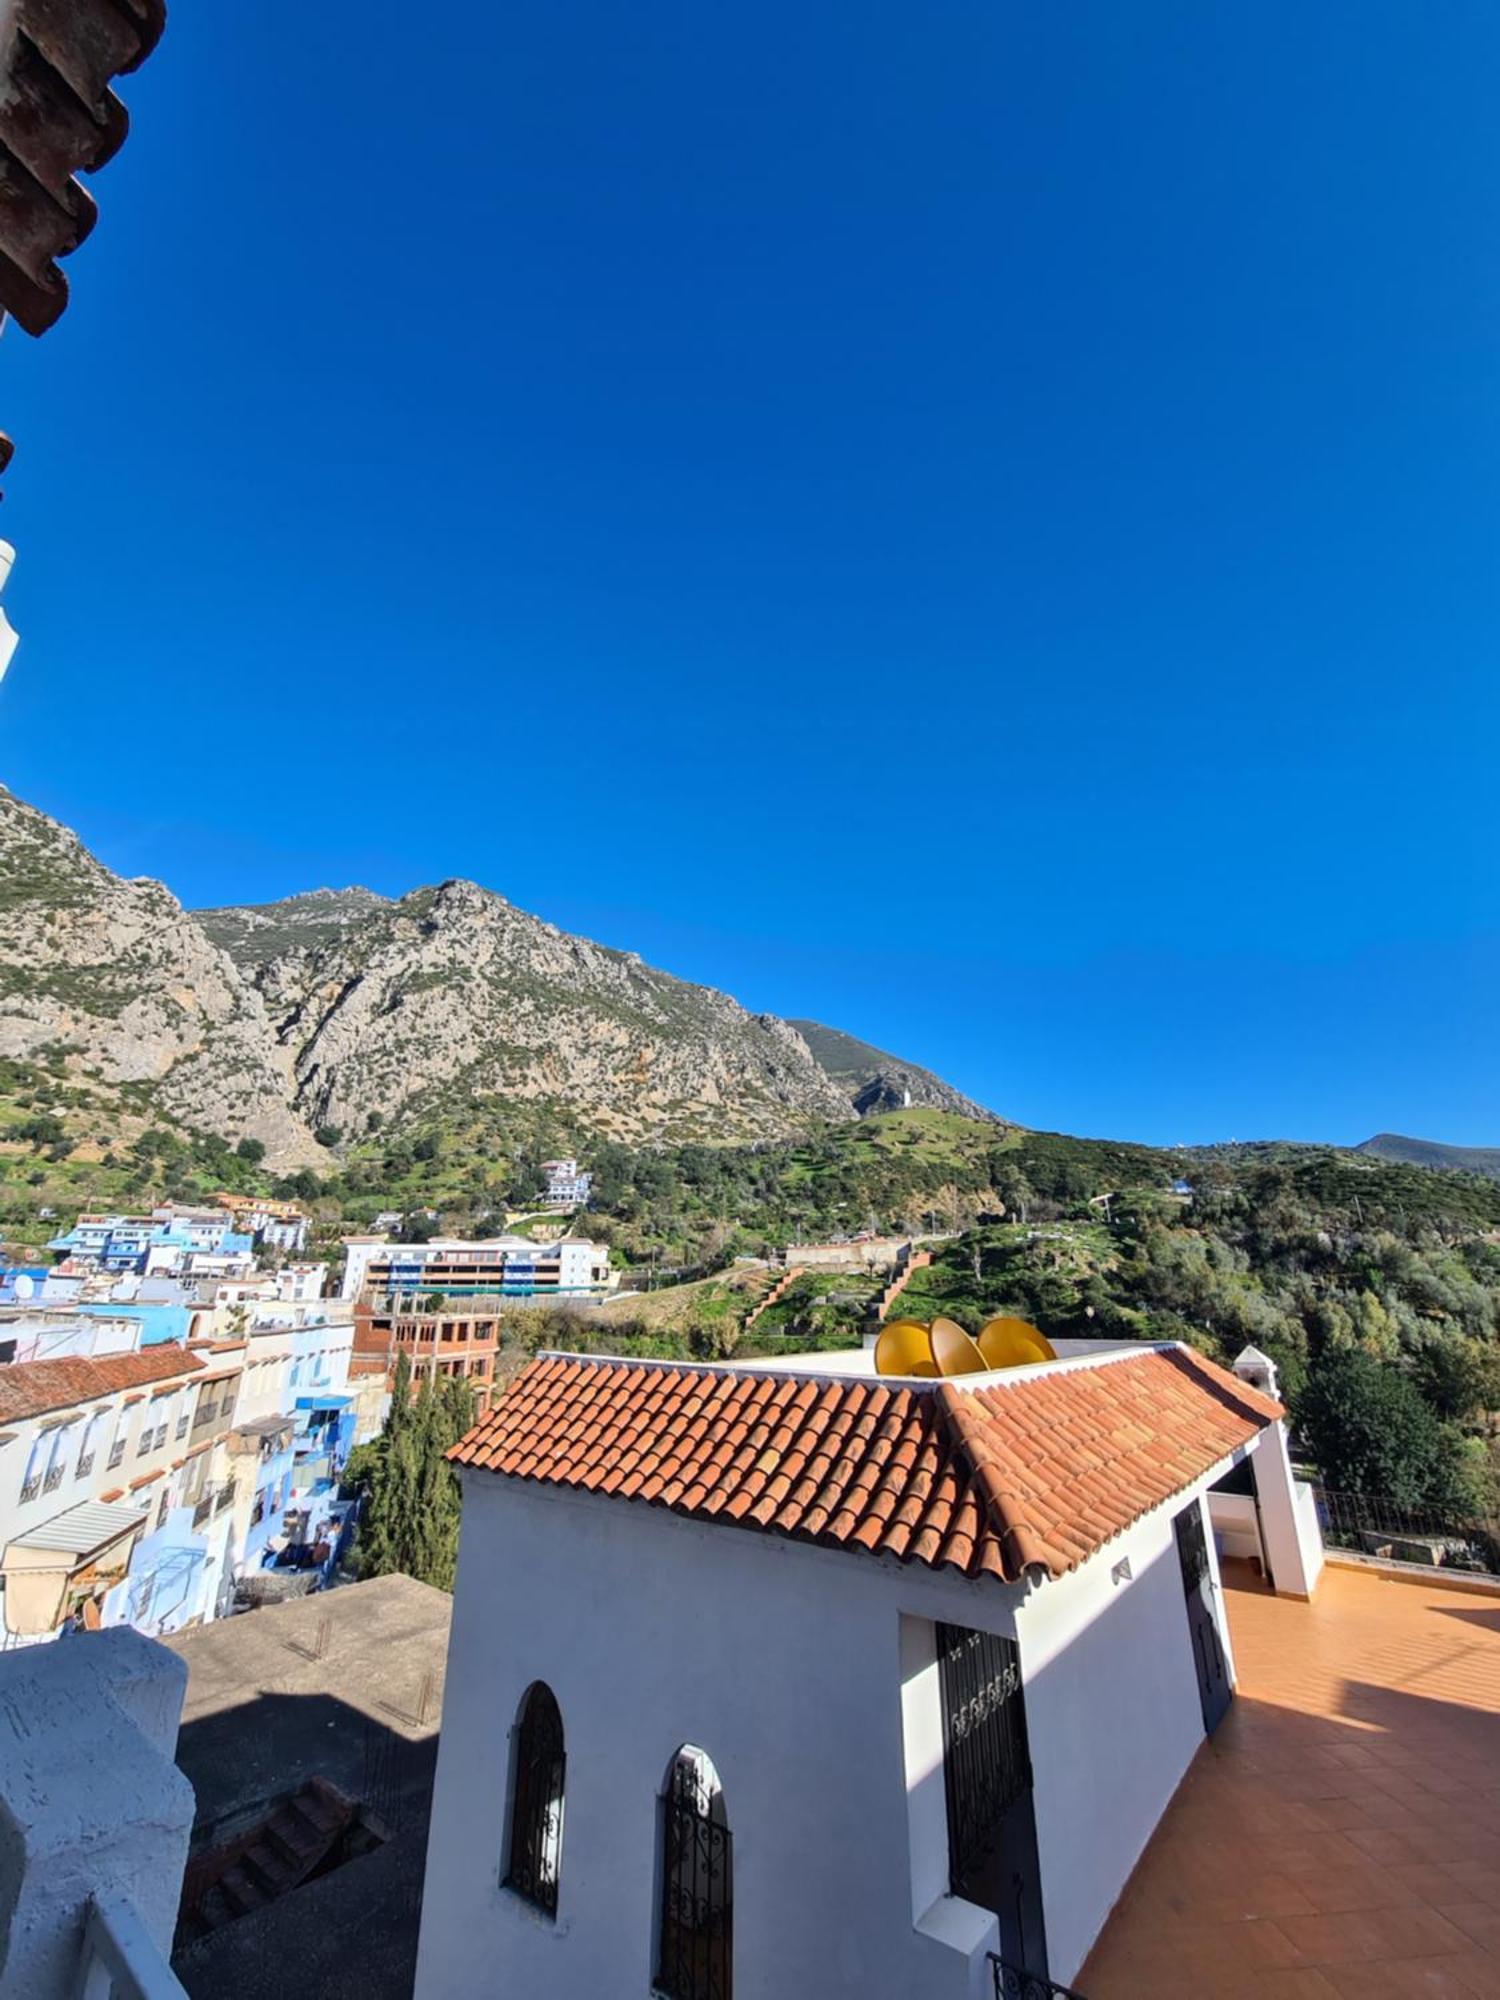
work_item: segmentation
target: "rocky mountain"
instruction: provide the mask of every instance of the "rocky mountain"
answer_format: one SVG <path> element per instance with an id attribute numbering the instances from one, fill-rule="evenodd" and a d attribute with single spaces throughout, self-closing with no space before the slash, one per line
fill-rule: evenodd
<path id="1" fill-rule="evenodd" d="M 1354 1150 L 1389 1160 L 1427 1167 L 1469 1172 L 1500 1180 L 1500 1149 L 1461 1147 L 1389 1133 L 1381 1133 L 1362 1143 Z"/>
<path id="2" fill-rule="evenodd" d="M 199 922 L 233 949 L 292 1058 L 297 1109 L 310 1124 L 358 1137 L 372 1114 L 420 1116 L 477 1096 L 555 1103 L 580 1115 L 603 1135 L 625 1139 L 739 1139 L 782 1136 L 816 1119 L 850 1119 L 854 1110 L 793 1028 L 775 1016 L 750 1013 L 724 994 L 675 979 L 638 959 L 562 932 L 471 882 L 453 881 L 386 903 L 360 890 L 295 899 L 262 910 L 202 911 Z"/>
<path id="3" fill-rule="evenodd" d="M 296 950 L 316 948 L 340 936 L 350 926 L 373 912 L 390 907 L 389 899 L 362 887 L 353 886 L 340 890 L 317 889 L 265 905 L 227 907 L 193 912 L 213 942 L 228 952 L 237 964 L 253 972 L 273 957 Z"/>
<path id="4" fill-rule="evenodd" d="M 891 1055 L 849 1035 L 809 1020 L 795 1019 L 788 1024 L 799 1032 L 821 1068 L 846 1096 L 860 1117 L 915 1106 L 928 1107 L 979 1120 L 996 1120 L 996 1114 L 977 1104 L 928 1070 Z"/>
<path id="5" fill-rule="evenodd" d="M 64 1073 L 84 1088 L 124 1089 L 131 1105 L 234 1140 L 259 1139 L 272 1163 L 285 1168 L 311 1161 L 319 1152 L 294 1106 L 294 1065 L 254 987 L 165 888 L 150 880 L 125 881 L 102 866 L 71 833 L 0 786 L 0 1056 L 29 1061 L 52 1051 L 63 1052 Z"/>
<path id="6" fill-rule="evenodd" d="M 0 787 L 0 1058 L 48 1062 L 88 1104 L 97 1144 L 110 1147 L 127 1109 L 138 1123 L 160 1118 L 231 1141 L 259 1140 L 273 1169 L 320 1163 L 375 1130 L 458 1127 L 479 1101 L 553 1108 L 595 1133 L 628 1141 L 758 1141 L 910 1101 L 980 1117 L 988 1115 L 925 1071 L 822 1027 L 749 1012 L 726 994 L 674 978 L 638 958 L 565 933 L 471 882 L 452 881 L 392 900 L 365 889 L 319 890 L 271 904 L 187 912 L 160 883 L 115 877 L 70 832 Z"/>

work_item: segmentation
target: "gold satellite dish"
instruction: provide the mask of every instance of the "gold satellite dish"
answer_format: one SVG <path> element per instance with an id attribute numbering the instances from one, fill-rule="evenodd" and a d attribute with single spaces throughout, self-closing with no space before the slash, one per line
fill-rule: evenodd
<path id="1" fill-rule="evenodd" d="M 912 1319 L 898 1319 L 888 1323 L 880 1332 L 875 1349 L 875 1370 L 880 1375 L 934 1377 L 940 1372 L 935 1360 L 927 1326 Z"/>
<path id="2" fill-rule="evenodd" d="M 963 1327 L 951 1319 L 939 1318 L 933 1322 L 930 1332 L 931 1348 L 939 1373 L 945 1377 L 974 1372 L 985 1372 L 990 1366 L 980 1348 Z"/>
<path id="3" fill-rule="evenodd" d="M 1055 1351 L 1046 1337 L 1032 1324 L 1016 1317 L 1000 1316 L 988 1322 L 977 1337 L 977 1344 L 987 1368 L 997 1370 L 1057 1359 Z"/>

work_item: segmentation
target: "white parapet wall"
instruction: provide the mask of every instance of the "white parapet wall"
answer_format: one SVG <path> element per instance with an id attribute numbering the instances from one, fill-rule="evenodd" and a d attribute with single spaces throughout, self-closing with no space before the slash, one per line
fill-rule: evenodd
<path id="1" fill-rule="evenodd" d="M 173 1760 L 188 1670 L 176 1654 L 123 1626 L 0 1655 L 0 1993 L 35 2000 L 71 2000 L 78 1991 L 90 1911 L 98 1907 L 135 1916 L 141 1950 L 155 1950 L 165 1974 L 194 1814 L 193 1790 Z"/>

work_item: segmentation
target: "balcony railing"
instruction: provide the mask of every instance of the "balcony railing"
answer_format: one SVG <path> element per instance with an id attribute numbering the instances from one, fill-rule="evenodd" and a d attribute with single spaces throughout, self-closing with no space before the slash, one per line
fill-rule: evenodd
<path id="1" fill-rule="evenodd" d="M 64 1465 L 60 1460 L 48 1467 L 43 1483 L 43 1493 L 50 1493 L 54 1491 L 61 1485 L 64 1474 Z"/>
<path id="2" fill-rule="evenodd" d="M 1316 1488 L 1318 1518 L 1325 1548 L 1348 1550 L 1393 1561 L 1436 1566 L 1482 1574 L 1500 1575 L 1500 1519 L 1480 1520 L 1442 1509 L 1408 1506 L 1383 1497 Z"/>
<path id="3" fill-rule="evenodd" d="M 124 1438 L 120 1438 L 112 1446 L 107 1462 L 106 1470 L 112 1470 L 116 1468 L 122 1463 L 126 1449 L 126 1442 Z"/>
<path id="4" fill-rule="evenodd" d="M 81 1479 L 87 1477 L 92 1471 L 94 1463 L 94 1455 L 91 1451 L 80 1456 L 75 1469 L 75 1478 Z"/>
<path id="5" fill-rule="evenodd" d="M 1044 1975 L 1026 1971 L 993 1954 L 989 1954 L 989 1961 L 993 1976 L 993 1990 L 996 2000 L 1083 2000 L 1075 1991 L 1049 1979 Z"/>
<path id="6" fill-rule="evenodd" d="M 73 1993 L 77 2000 L 187 2000 L 186 1991 L 149 1935 L 131 1904 L 123 1897 L 90 1898 L 86 1914 L 81 1957 Z"/>
<path id="7" fill-rule="evenodd" d="M 23 1504 L 31 1501 L 39 1497 L 42 1489 L 42 1481 L 40 1472 L 24 1481 L 20 1494 L 20 1499 Z"/>

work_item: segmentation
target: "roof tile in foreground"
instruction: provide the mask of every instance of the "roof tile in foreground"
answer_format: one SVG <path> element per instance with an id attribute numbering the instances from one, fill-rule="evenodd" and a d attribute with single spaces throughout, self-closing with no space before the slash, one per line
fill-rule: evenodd
<path id="1" fill-rule="evenodd" d="M 89 232 L 97 216 L 94 201 L 74 176 L 102 166 L 124 141 L 128 121 L 122 103 L 109 86 L 114 75 L 134 69 L 154 50 L 165 24 L 165 0 L 13 0 L 0 19 L 0 302 L 30 334 L 40 334 L 53 324 L 67 305 L 68 283 L 55 259 L 72 252 Z"/>
<path id="2" fill-rule="evenodd" d="M 667 1367 L 601 1357 L 543 1356 L 529 1365 L 493 1409 L 448 1455 L 459 1464 L 524 1480 L 648 1502 L 683 1515 L 1012 1581 L 1034 1567 L 1061 1576 L 1282 1416 L 1279 1404 L 1180 1345 L 1038 1374 L 895 1386 L 879 1380 L 820 1379 L 690 1365 Z"/>

